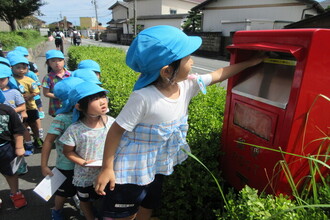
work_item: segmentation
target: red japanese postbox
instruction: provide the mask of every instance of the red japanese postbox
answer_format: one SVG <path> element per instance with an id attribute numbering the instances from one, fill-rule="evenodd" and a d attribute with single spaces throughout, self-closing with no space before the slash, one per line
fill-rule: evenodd
<path id="1" fill-rule="evenodd" d="M 220 159 L 224 176 L 228 183 L 239 190 L 246 184 L 254 188 L 275 194 L 283 193 L 289 195 L 293 194 L 282 168 L 288 164 L 288 170 L 291 174 L 295 183 L 301 187 L 309 178 L 309 165 L 306 159 L 244 144 L 245 143 L 284 151 L 289 153 L 307 156 L 312 155 L 325 155 L 329 146 L 328 138 L 330 134 L 330 102 L 324 97 L 330 97 L 330 30 L 322 29 L 288 29 L 286 30 L 242 31 L 234 33 L 233 44 L 227 47 L 231 54 L 231 64 L 248 59 L 258 51 L 265 51 L 269 56 L 261 64 L 245 70 L 228 80 L 226 103 L 223 131 L 223 142 L 221 148 L 225 155 Z M 321 171 L 323 175 L 330 170 L 323 167 Z M 325 156 L 320 156 L 317 158 L 325 161 Z"/>

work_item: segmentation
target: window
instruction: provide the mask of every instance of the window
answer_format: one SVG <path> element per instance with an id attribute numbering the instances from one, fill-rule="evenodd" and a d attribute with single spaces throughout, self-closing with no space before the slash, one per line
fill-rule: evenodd
<path id="1" fill-rule="evenodd" d="M 170 14 L 177 14 L 177 10 L 173 9 L 170 9 Z"/>

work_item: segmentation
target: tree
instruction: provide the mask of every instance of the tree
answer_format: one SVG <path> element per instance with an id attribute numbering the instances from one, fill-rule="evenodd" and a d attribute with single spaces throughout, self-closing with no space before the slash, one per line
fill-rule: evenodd
<path id="1" fill-rule="evenodd" d="M 183 30 L 186 32 L 200 32 L 201 28 L 201 12 L 198 10 L 194 11 L 190 11 L 188 12 L 189 14 L 187 17 L 187 19 L 182 26 Z"/>
<path id="2" fill-rule="evenodd" d="M 36 12 L 37 12 L 40 7 L 45 4 L 40 0 L 1 0 L 0 9 L 0 18 L 4 21 L 10 26 L 12 31 L 15 31 L 17 28 L 16 19 L 23 19 L 28 16 L 32 15 Z"/>

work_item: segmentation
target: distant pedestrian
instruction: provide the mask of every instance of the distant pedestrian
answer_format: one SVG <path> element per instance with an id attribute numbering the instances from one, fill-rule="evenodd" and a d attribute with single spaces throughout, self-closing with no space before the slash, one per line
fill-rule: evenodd
<path id="1" fill-rule="evenodd" d="M 79 31 L 77 31 L 74 27 L 73 30 L 70 35 L 71 39 L 71 43 L 73 43 L 73 45 L 78 46 L 81 44 L 81 35 Z"/>
<path id="2" fill-rule="evenodd" d="M 65 36 L 62 31 L 60 31 L 58 27 L 56 27 L 54 33 L 53 31 L 53 36 L 55 40 L 55 45 L 57 50 L 61 50 L 62 53 L 64 53 L 64 46 Z"/>

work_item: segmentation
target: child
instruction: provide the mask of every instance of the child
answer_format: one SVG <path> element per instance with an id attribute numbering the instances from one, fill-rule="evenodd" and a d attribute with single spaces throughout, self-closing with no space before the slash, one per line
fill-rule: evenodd
<path id="1" fill-rule="evenodd" d="M 12 70 L 14 77 L 17 81 L 26 103 L 26 110 L 28 116 L 23 122 L 26 127 L 30 126 L 32 130 L 34 139 L 35 141 L 41 138 L 39 136 L 39 131 L 38 124 L 37 120 L 40 120 L 38 110 L 35 102 L 34 97 L 40 93 L 37 85 L 35 81 L 25 75 L 28 71 L 28 61 L 25 57 L 21 56 L 11 56 L 9 60 L 12 67 Z M 25 155 L 28 156 L 33 154 L 34 148 L 32 140 L 30 135 L 28 131 L 25 131 L 24 138 L 26 150 Z"/>
<path id="2" fill-rule="evenodd" d="M 36 81 L 39 87 L 40 90 L 41 88 L 41 84 L 38 77 L 39 75 L 38 68 L 36 64 L 30 61 L 29 62 L 29 72 L 26 76 L 30 77 L 31 78 L 35 81 Z M 40 95 L 36 96 L 35 97 L 36 104 L 38 108 L 39 114 L 40 119 L 43 119 L 45 117 L 42 106 L 42 102 L 40 96 Z M 27 48 L 20 46 L 16 46 L 18 47 L 15 47 L 14 51 L 18 51 L 18 52 L 22 53 L 23 56 L 28 59 L 29 55 Z M 41 127 L 41 124 L 39 125 L 41 134 L 42 134 L 43 130 Z"/>
<path id="3" fill-rule="evenodd" d="M 76 77 L 81 79 L 85 81 L 94 83 L 98 85 L 99 85 L 103 84 L 99 81 L 99 79 L 95 73 L 90 69 L 78 69 L 72 72 L 72 77 Z"/>
<path id="4" fill-rule="evenodd" d="M 169 26 L 154 26 L 143 31 L 134 39 L 127 53 L 126 64 L 141 74 L 134 87 L 134 91 L 131 96 L 107 134 L 102 169 L 95 184 L 95 190 L 100 195 L 106 195 L 104 199 L 103 212 L 104 219 L 120 218 L 127 219 L 134 219 L 138 211 L 137 219 L 150 219 L 153 209 L 159 206 L 163 175 L 171 175 L 174 166 L 183 162 L 188 157 L 181 149 L 190 150 L 186 140 L 188 126 L 187 121 L 188 105 L 190 101 L 200 90 L 196 80 L 186 80 L 193 64 L 192 60 L 190 55 L 201 46 L 201 37 L 189 37 L 177 28 Z M 248 67 L 258 64 L 262 59 L 258 58 L 216 70 L 210 74 L 200 76 L 206 86 L 222 81 Z"/>
<path id="5" fill-rule="evenodd" d="M 60 50 L 63 54 L 64 53 L 64 49 L 63 44 L 64 46 L 65 37 L 63 33 L 63 32 L 60 31 L 58 27 L 56 27 L 54 33 L 53 31 L 53 36 L 55 40 L 55 42 L 56 50 Z"/>
<path id="6" fill-rule="evenodd" d="M 73 183 L 77 188 L 77 194 L 80 201 L 80 207 L 83 212 L 86 219 L 89 220 L 94 220 L 94 216 L 91 201 L 98 198 L 94 190 L 93 183 L 100 170 L 100 167 L 92 167 L 87 165 L 96 160 L 102 159 L 104 144 L 107 132 L 114 120 L 112 117 L 105 115 L 108 111 L 108 100 L 106 94 L 108 91 L 91 82 L 84 82 L 79 84 L 75 87 L 70 95 L 70 100 L 72 104 L 75 104 L 75 108 L 73 117 L 73 121 L 78 121 L 69 126 L 69 127 L 59 140 L 64 143 L 64 153 L 69 159 L 75 163 Z"/>
<path id="7" fill-rule="evenodd" d="M 55 117 L 55 112 L 61 107 L 61 103 L 59 99 L 58 99 L 54 96 L 53 91 L 55 84 L 61 80 L 70 76 L 72 74 L 64 68 L 65 63 L 64 58 L 64 56 L 62 52 L 58 50 L 50 50 L 46 52 L 46 63 L 51 69 L 51 71 L 44 77 L 42 82 L 43 92 L 44 96 L 49 98 L 49 115 Z"/>
<path id="8" fill-rule="evenodd" d="M 23 136 L 25 129 L 20 120 L 16 112 L 10 107 L 6 105 L 2 104 L 6 100 L 1 90 L 0 92 L 0 125 L 1 129 L 0 138 L 0 171 L 5 178 L 9 186 L 10 190 L 10 197 L 13 203 L 15 208 L 19 209 L 27 205 L 26 199 L 22 193 L 19 189 L 18 175 L 13 173 L 12 167 L 10 163 L 17 157 L 20 157 L 24 155 Z"/>
<path id="9" fill-rule="evenodd" d="M 18 46 L 14 48 L 14 51 L 18 51 L 18 52 L 22 53 L 25 58 L 29 59 L 28 56 L 29 58 L 29 53 L 27 49 L 28 48 L 26 48 L 22 46 Z M 39 76 L 38 68 L 36 64 L 30 61 L 29 62 L 29 70 L 33 72 L 38 76 Z"/>
<path id="10" fill-rule="evenodd" d="M 99 79 L 100 79 L 101 70 L 99 65 L 96 61 L 92 60 L 83 60 L 78 63 L 78 69 L 89 69 L 93 70 L 95 74 L 96 74 Z"/>
<path id="11" fill-rule="evenodd" d="M 85 81 L 78 78 L 69 77 L 57 83 L 54 88 L 54 92 L 55 96 L 59 98 L 62 102 L 62 107 L 56 112 L 56 116 L 51 124 L 45 139 L 44 142 L 41 155 L 41 171 L 44 176 L 50 175 L 51 177 L 53 174 L 48 166 L 48 161 L 53 144 L 55 143 L 56 150 L 57 154 L 56 161 L 56 166 L 58 169 L 66 178 L 65 182 L 63 183 L 55 193 L 55 205 L 52 211 L 52 219 L 63 219 L 62 212 L 63 207 L 65 202 L 68 197 L 73 197 L 76 193 L 76 189 L 72 182 L 74 163 L 66 158 L 63 153 L 63 144 L 58 140 L 72 122 L 72 114 L 73 106 L 69 102 L 68 98 L 72 88 L 76 85 Z"/>
<path id="12" fill-rule="evenodd" d="M 12 70 L 8 67 L 4 65 L 0 65 L 0 88 L 2 91 L 6 99 L 4 103 L 5 104 L 12 107 L 18 114 L 21 118 L 24 116 L 25 119 L 28 115 L 20 115 L 24 112 L 26 114 L 25 100 L 24 99 L 21 93 L 16 89 L 11 89 L 9 85 L 9 78 L 12 74 Z"/>

